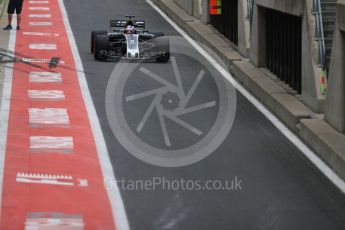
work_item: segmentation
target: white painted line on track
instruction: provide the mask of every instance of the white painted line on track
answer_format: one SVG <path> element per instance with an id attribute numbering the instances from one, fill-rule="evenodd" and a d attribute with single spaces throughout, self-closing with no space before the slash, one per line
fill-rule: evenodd
<path id="1" fill-rule="evenodd" d="M 28 2 L 30 3 L 28 4 L 49 4 L 49 1 L 42 1 L 36 0 L 38 1 L 32 0 Z"/>
<path id="2" fill-rule="evenodd" d="M 51 22 L 29 22 L 29 26 L 51 26 L 54 24 Z"/>
<path id="3" fill-rule="evenodd" d="M 10 62 L 6 64 L 5 72 L 3 89 L 0 110 L 0 207 L 2 206 L 3 181 L 4 175 L 4 167 L 6 150 L 8 130 L 8 126 L 10 106 L 10 101 L 12 90 L 12 83 L 13 69 L 14 63 Z M 11 30 L 10 32 L 8 48 L 8 55 L 12 55 L 15 49 L 16 35 L 16 30 Z M 17 20 L 16 15 L 13 15 L 13 23 L 16 24 Z M 0 208 L 0 218 L 1 220 L 1 213 L 2 209 Z"/>
<path id="4" fill-rule="evenodd" d="M 73 151 L 74 146 L 73 141 L 73 137 L 63 137 L 43 136 L 31 136 L 30 139 L 30 151 L 33 153 L 40 152 L 61 153 L 72 153 Z"/>
<path id="5" fill-rule="evenodd" d="M 168 16 L 158 7 L 150 0 L 145 1 L 154 9 L 176 30 L 203 56 L 219 71 L 227 81 L 228 81 L 249 101 L 279 130 L 319 169 L 326 177 L 344 193 L 345 193 L 345 182 L 324 162 L 300 139 L 292 132 L 272 113 L 258 100 L 233 78 L 233 76 L 222 66 L 194 40 L 182 29 Z"/>
<path id="6" fill-rule="evenodd" d="M 51 18 L 52 15 L 50 14 L 29 14 L 29 18 Z"/>
<path id="7" fill-rule="evenodd" d="M 68 114 L 67 109 L 61 108 L 46 108 L 42 109 L 38 108 L 30 108 L 28 109 L 29 113 L 29 123 L 31 127 L 48 127 L 46 126 L 53 127 L 51 126 L 58 127 L 69 127 L 70 123 L 69 117 Z"/>
<path id="8" fill-rule="evenodd" d="M 24 32 L 21 34 L 29 36 L 45 36 L 50 37 L 52 36 L 57 37 L 61 35 L 58 33 L 42 32 Z"/>
<path id="9" fill-rule="evenodd" d="M 29 79 L 30 83 L 61 83 L 63 82 L 61 73 L 51 72 L 30 72 Z"/>
<path id="10" fill-rule="evenodd" d="M 48 7 L 29 7 L 29 10 L 34 11 L 48 11 L 51 9 Z"/>
<path id="11" fill-rule="evenodd" d="M 54 61 L 54 58 L 50 59 L 42 58 L 22 58 L 22 62 L 31 63 L 45 63 L 50 64 L 50 63 L 55 65 L 60 64 L 64 64 L 65 62 L 66 61 L 58 60 Z"/>
<path id="12" fill-rule="evenodd" d="M 19 183 L 40 184 L 52 185 L 69 186 L 73 186 L 75 185 L 73 179 L 74 178 L 70 175 L 63 175 L 45 174 L 47 173 L 42 174 L 36 173 L 32 173 L 18 172 L 16 178 L 16 182 Z M 34 229 L 29 229 L 25 228 L 25 230 L 32 230 Z M 38 228 L 33 228 L 36 229 Z"/>
<path id="13" fill-rule="evenodd" d="M 110 161 L 108 152 L 103 134 L 101 129 L 99 120 L 93 102 L 88 86 L 85 75 L 84 71 L 77 71 L 80 86 L 85 105 L 87 111 L 96 146 L 100 164 L 102 171 L 104 180 L 112 181 L 116 182 L 116 178 L 114 172 L 113 167 Z M 113 186 L 109 186 L 106 188 L 112 209 L 113 217 L 115 224 L 117 230 L 128 230 L 130 229 L 126 213 L 120 191 L 116 183 L 112 183 Z M 83 66 L 79 54 L 74 36 L 70 25 L 68 20 L 68 16 L 64 4 L 63 0 L 58 0 L 62 14 L 62 16 L 68 37 L 68 38 L 77 70 L 83 70 Z"/>
<path id="14" fill-rule="evenodd" d="M 23 35 L 39 36 L 51 36 L 52 34 L 53 33 L 45 32 L 23 32 Z"/>
<path id="15" fill-rule="evenodd" d="M 30 45 L 29 43 L 29 48 L 33 50 L 57 50 L 57 46 L 56 44 L 42 43 L 31 43 Z"/>
<path id="16" fill-rule="evenodd" d="M 59 90 L 28 90 L 28 96 L 31 101 L 60 101 L 65 100 L 66 97 L 63 91 Z"/>
<path id="17" fill-rule="evenodd" d="M 25 230 L 29 230 L 50 229 L 66 229 L 81 230 L 85 229 L 85 225 L 83 219 L 81 215 L 69 215 L 61 214 L 57 215 L 53 213 L 53 215 L 48 215 L 51 213 L 38 214 L 34 213 L 34 215 L 32 215 L 28 214 L 26 219 L 25 222 Z"/>

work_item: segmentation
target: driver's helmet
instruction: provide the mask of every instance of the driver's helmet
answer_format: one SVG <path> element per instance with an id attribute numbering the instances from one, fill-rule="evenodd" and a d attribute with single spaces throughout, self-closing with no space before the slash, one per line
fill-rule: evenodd
<path id="1" fill-rule="evenodd" d="M 129 25 L 125 27 L 124 32 L 126 34 L 134 34 L 135 33 L 135 29 L 134 26 Z"/>

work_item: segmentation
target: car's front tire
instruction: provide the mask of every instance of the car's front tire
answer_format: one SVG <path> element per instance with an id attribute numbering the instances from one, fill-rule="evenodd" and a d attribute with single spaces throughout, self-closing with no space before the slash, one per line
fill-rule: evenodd
<path id="1" fill-rule="evenodd" d="M 90 46 L 90 50 L 92 54 L 94 54 L 95 48 L 95 42 L 96 36 L 101 35 L 106 35 L 108 32 L 104 30 L 101 30 L 97 31 L 92 31 L 91 33 Z"/>
<path id="2" fill-rule="evenodd" d="M 95 39 L 95 43 L 94 56 L 95 60 L 106 60 L 107 58 L 108 49 L 109 43 L 109 39 L 107 35 L 97 35 Z"/>

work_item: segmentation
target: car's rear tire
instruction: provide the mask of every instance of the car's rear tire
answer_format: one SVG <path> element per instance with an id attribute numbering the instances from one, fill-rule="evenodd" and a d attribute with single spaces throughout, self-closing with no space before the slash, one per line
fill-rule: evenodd
<path id="1" fill-rule="evenodd" d="M 101 30 L 97 31 L 92 31 L 91 33 L 90 46 L 90 50 L 93 55 L 95 48 L 95 40 L 96 36 L 101 35 L 106 35 L 108 32 L 104 30 Z"/>
<path id="2" fill-rule="evenodd" d="M 94 56 L 95 59 L 98 60 L 105 60 L 107 59 L 107 55 L 109 43 L 109 39 L 107 35 L 97 35 L 95 39 Z"/>
<path id="3" fill-rule="evenodd" d="M 168 53 L 165 53 L 161 55 L 156 59 L 158 61 L 156 62 L 163 63 L 167 63 L 170 59 L 170 52 L 166 52 Z"/>
<path id="4" fill-rule="evenodd" d="M 168 62 L 170 59 L 170 43 L 168 38 L 162 37 L 157 37 L 156 39 L 155 37 L 156 48 L 156 52 L 158 52 L 159 56 L 156 58 L 157 62 L 164 63 Z"/>

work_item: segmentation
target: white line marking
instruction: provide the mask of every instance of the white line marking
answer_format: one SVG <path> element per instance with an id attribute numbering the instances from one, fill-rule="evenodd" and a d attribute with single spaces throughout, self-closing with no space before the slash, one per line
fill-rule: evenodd
<path id="1" fill-rule="evenodd" d="M 28 230 L 49 229 L 68 229 L 79 230 L 83 230 L 85 225 L 84 224 L 82 220 L 63 219 L 59 218 L 38 218 L 34 219 L 26 219 L 25 226 L 24 230 Z"/>
<path id="2" fill-rule="evenodd" d="M 30 139 L 30 151 L 34 153 L 36 152 L 40 152 L 61 153 L 72 153 L 73 151 L 74 146 L 73 141 L 73 137 L 61 137 L 41 136 L 31 136 Z"/>
<path id="3" fill-rule="evenodd" d="M 233 78 L 234 77 L 208 53 L 195 41 L 183 30 L 158 7 L 150 0 L 145 1 L 154 9 L 176 30 L 203 56 L 221 73 L 226 80 L 227 80 L 249 101 L 279 130 L 320 170 L 327 178 L 331 181 L 345 194 L 345 182 L 324 162 L 305 144 L 293 133 L 273 114 L 259 101 L 252 95 L 241 85 Z"/>
<path id="4" fill-rule="evenodd" d="M 29 36 L 45 36 L 50 37 L 52 36 L 57 37 L 61 35 L 58 33 L 41 32 L 24 32 L 21 34 Z"/>
<path id="5" fill-rule="evenodd" d="M 23 32 L 23 35 L 38 36 L 51 36 L 52 34 L 53 33 L 39 32 Z"/>
<path id="6" fill-rule="evenodd" d="M 25 226 L 24 230 L 54 229 L 77 230 L 81 230 L 85 229 L 85 225 L 83 220 L 82 215 L 68 215 L 61 213 L 63 212 L 53 213 L 49 213 L 45 212 L 47 213 L 28 213 L 27 216 L 25 223 Z"/>
<path id="7" fill-rule="evenodd" d="M 83 71 L 77 71 L 80 86 L 85 105 L 88 115 L 94 138 L 101 167 L 104 179 L 110 181 L 116 181 L 113 168 L 110 161 L 108 152 L 100 125 L 100 124 L 90 93 L 87 83 L 85 75 Z M 121 230 L 130 230 L 129 225 L 123 202 L 122 198 L 116 183 L 113 183 L 114 186 L 108 186 L 111 188 L 106 188 L 111 206 L 112 208 L 114 221 L 116 226 L 116 229 Z M 65 8 L 63 0 L 59 0 L 60 8 L 62 13 L 65 26 L 73 56 L 76 64 L 76 69 L 83 70 L 83 66 L 80 58 L 75 40 L 71 27 L 68 20 L 68 16 Z"/>
<path id="8" fill-rule="evenodd" d="M 12 81 L 14 62 L 10 62 L 6 64 L 5 72 L 3 89 L 0 110 L 0 206 L 2 208 L 2 203 L 3 195 L 2 197 L 3 187 L 4 167 L 6 150 L 8 130 L 8 125 L 10 106 L 10 102 L 12 90 Z M 12 55 L 11 52 L 14 52 L 15 48 L 16 36 L 16 30 L 11 30 L 10 32 L 8 48 L 8 55 Z M 16 24 L 16 16 L 14 16 L 13 19 L 14 24 Z M 2 209 L 0 208 L 0 218 Z"/>
<path id="9" fill-rule="evenodd" d="M 51 26 L 54 24 L 51 22 L 29 22 L 29 26 Z"/>
<path id="10" fill-rule="evenodd" d="M 48 11 L 51 9 L 48 7 L 29 7 L 29 10 L 34 11 Z"/>
<path id="11" fill-rule="evenodd" d="M 31 43 L 30 45 L 29 43 L 29 48 L 33 50 L 57 50 L 57 46 L 56 44 L 42 43 Z"/>
<path id="12" fill-rule="evenodd" d="M 63 91 L 59 90 L 28 90 L 28 96 L 31 101 L 60 101 L 65 100 L 65 95 Z"/>
<path id="13" fill-rule="evenodd" d="M 16 182 L 21 183 L 40 184 L 56 185 L 69 186 L 74 186 L 73 177 L 69 175 L 60 175 L 44 174 L 24 173 L 18 172 L 16 178 Z"/>
<path id="14" fill-rule="evenodd" d="M 29 79 L 30 83 L 61 83 L 63 82 L 62 78 L 61 73 L 49 72 L 30 72 Z"/>
<path id="15" fill-rule="evenodd" d="M 69 127 L 70 123 L 68 114 L 67 109 L 59 108 L 46 108 L 42 109 L 36 108 L 30 108 L 28 109 L 29 113 L 29 122 L 31 127 L 37 127 L 52 126 L 65 127 Z"/>
<path id="16" fill-rule="evenodd" d="M 50 64 L 50 63 L 55 65 L 56 64 L 63 64 L 66 62 L 61 60 L 55 61 L 54 62 L 54 58 L 50 59 L 42 58 L 22 58 L 22 62 L 33 63 L 45 63 Z"/>
<path id="17" fill-rule="evenodd" d="M 22 58 L 23 63 L 24 62 L 33 63 L 49 63 L 50 61 L 50 59 L 42 58 Z"/>
<path id="18" fill-rule="evenodd" d="M 49 4 L 49 1 L 37 1 L 31 0 L 33 1 L 29 1 L 30 4 Z"/>
<path id="19" fill-rule="evenodd" d="M 29 14 L 29 18 L 51 18 L 52 15 L 50 14 Z"/>

